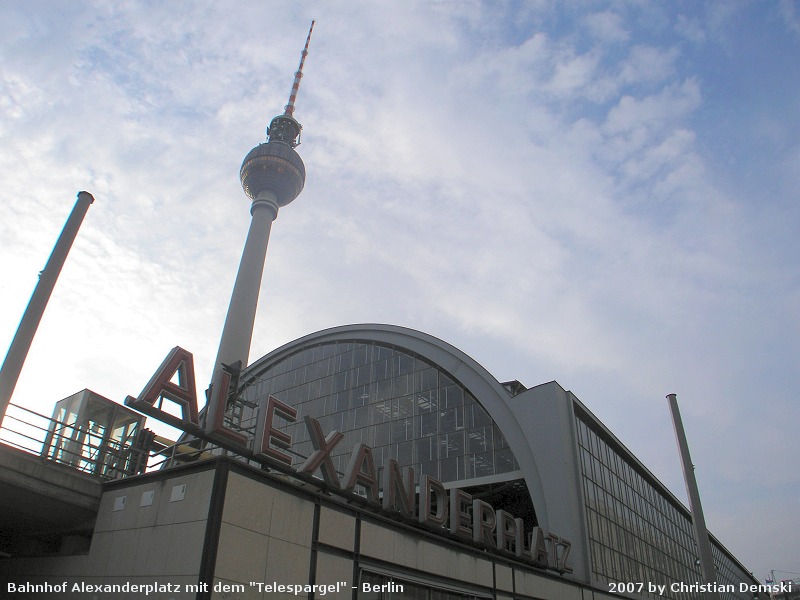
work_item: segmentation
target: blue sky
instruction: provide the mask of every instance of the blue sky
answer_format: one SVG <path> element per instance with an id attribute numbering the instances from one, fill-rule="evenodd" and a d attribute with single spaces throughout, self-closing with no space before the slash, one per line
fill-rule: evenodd
<path id="1" fill-rule="evenodd" d="M 542 2 L 306 2 L 5 2 L 0 5 L 0 195 L 0 339 L 9 341 L 78 190 L 87 189 L 96 197 L 58 284 L 18 385 L 14 400 L 48 413 L 54 401 L 87 387 L 116 400 L 138 393 L 171 347 L 181 345 L 194 353 L 201 387 L 208 378 L 250 215 L 237 178 L 241 160 L 263 137 L 268 120 L 284 108 L 310 20 L 317 20 L 295 115 L 305 128 L 300 152 L 309 171 L 303 195 L 281 211 L 272 231 L 251 359 L 311 331 L 346 323 L 383 322 L 424 330 L 461 348 L 501 380 L 517 379 L 530 386 L 553 380 L 575 393 L 681 500 L 686 497 L 664 395 L 678 393 L 710 529 L 760 578 L 771 569 L 800 572 L 797 499 L 800 488 L 797 387 L 800 344 L 800 212 L 797 201 L 800 177 L 800 6 L 795 2 Z"/>

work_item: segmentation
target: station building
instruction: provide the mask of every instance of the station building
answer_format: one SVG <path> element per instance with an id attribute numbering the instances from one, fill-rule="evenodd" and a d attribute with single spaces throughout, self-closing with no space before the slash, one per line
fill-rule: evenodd
<path id="1" fill-rule="evenodd" d="M 49 556 L 10 552 L 0 563 L 0 576 L 30 586 L 11 598 L 53 598 L 51 585 L 68 584 L 63 597 L 90 598 L 194 598 L 498 599 L 702 598 L 690 513 L 579 399 L 554 381 L 529 388 L 516 381 L 501 383 L 465 353 L 432 336 L 402 327 L 370 324 L 339 327 L 308 335 L 273 351 L 235 375 L 230 400 L 218 417 L 217 442 L 192 428 L 191 419 L 209 422 L 211 415 L 197 414 L 167 385 L 150 393 L 157 403 L 130 398 L 128 404 L 154 416 L 167 416 L 166 404 L 177 399 L 187 433 L 176 445 L 160 449 L 159 469 L 97 469 L 103 480 L 95 518 L 82 528 L 87 544 L 50 545 Z M 719 598 L 751 600 L 758 582 L 719 541 L 712 537 Z M 188 380 L 190 353 L 163 372 L 162 381 Z M 53 460 L 52 438 L 41 460 Z"/>

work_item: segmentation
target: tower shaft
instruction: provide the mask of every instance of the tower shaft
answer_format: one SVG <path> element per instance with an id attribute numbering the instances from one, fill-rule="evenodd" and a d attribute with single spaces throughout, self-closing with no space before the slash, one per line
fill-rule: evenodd
<path id="1" fill-rule="evenodd" d="M 272 223 L 277 216 L 278 208 L 275 192 L 261 191 L 251 206 L 251 220 L 222 333 L 212 376 L 206 414 L 216 415 L 227 403 L 229 391 L 224 374 L 226 364 L 232 366 L 234 371 L 243 368 L 247 365 L 266 255 Z M 207 418 L 205 425 L 206 432 L 212 434 L 216 427 L 213 419 Z"/>
<path id="2" fill-rule="evenodd" d="M 262 191 L 251 206 L 251 220 L 231 298 L 216 359 L 214 365 L 217 370 L 221 364 L 232 365 L 239 361 L 242 367 L 247 365 L 261 283 L 272 222 L 277 217 L 278 209 L 277 200 L 273 192 Z"/>

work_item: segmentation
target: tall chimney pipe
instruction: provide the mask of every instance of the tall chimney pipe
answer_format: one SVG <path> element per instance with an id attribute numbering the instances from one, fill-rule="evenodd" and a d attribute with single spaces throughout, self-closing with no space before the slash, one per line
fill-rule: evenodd
<path id="1" fill-rule="evenodd" d="M 21 371 L 36 332 L 63 265 L 89 207 L 94 201 L 93 195 L 85 191 L 78 192 L 76 203 L 56 243 L 44 269 L 39 275 L 39 279 L 10 346 L 0 371 L 0 426 L 4 418 Z"/>

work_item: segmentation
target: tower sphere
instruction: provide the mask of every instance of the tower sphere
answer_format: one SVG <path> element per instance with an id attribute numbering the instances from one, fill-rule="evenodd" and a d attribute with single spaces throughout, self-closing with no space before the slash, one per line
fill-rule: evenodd
<path id="1" fill-rule="evenodd" d="M 305 180 L 305 168 L 301 158 L 293 149 L 298 145 L 302 127 L 293 116 L 296 98 L 314 24 L 312 21 L 289 98 L 284 114 L 273 118 L 267 130 L 268 141 L 256 147 L 245 157 L 240 172 L 240 177 L 244 191 L 251 200 L 255 201 L 264 192 L 269 192 L 275 195 L 274 200 L 280 208 L 293 201 L 303 189 Z"/>
<path id="2" fill-rule="evenodd" d="M 293 201 L 303 189 L 305 180 L 305 169 L 303 161 L 290 145 L 282 141 L 270 140 L 269 142 L 260 144 L 251 150 L 244 159 L 240 172 L 241 183 L 246 194 L 251 200 L 255 200 L 262 191 L 272 192 L 276 195 L 278 206 L 282 207 Z"/>

